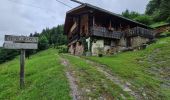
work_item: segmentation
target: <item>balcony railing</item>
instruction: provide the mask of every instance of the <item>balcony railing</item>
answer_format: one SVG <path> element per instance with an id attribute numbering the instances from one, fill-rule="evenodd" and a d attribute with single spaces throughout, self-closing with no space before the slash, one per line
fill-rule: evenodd
<path id="1" fill-rule="evenodd" d="M 104 27 L 91 27 L 91 35 L 94 36 L 102 37 L 115 39 L 119 39 L 123 36 L 123 32 L 119 31 L 110 31 L 108 30 Z"/>
<path id="2" fill-rule="evenodd" d="M 125 31 L 126 36 L 129 37 L 139 36 L 152 39 L 154 38 L 154 31 L 151 31 L 151 30 L 140 27 L 136 27 Z"/>

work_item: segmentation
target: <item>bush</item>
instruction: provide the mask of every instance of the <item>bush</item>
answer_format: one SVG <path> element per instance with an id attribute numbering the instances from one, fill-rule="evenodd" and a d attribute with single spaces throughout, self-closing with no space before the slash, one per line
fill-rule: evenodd
<path id="1" fill-rule="evenodd" d="M 165 32 L 161 33 L 159 37 L 166 37 L 170 36 L 170 32 Z"/>
<path id="2" fill-rule="evenodd" d="M 170 17 L 168 17 L 167 20 L 168 23 L 170 23 Z"/>
<path id="3" fill-rule="evenodd" d="M 44 50 L 49 48 L 49 42 L 46 36 L 41 36 L 40 38 L 39 36 L 38 49 L 40 50 Z"/>
<path id="4" fill-rule="evenodd" d="M 144 24 L 149 25 L 152 23 L 152 17 L 151 17 L 147 15 L 142 15 L 137 17 L 133 20 L 135 20 L 139 22 Z"/>
<path id="5" fill-rule="evenodd" d="M 67 46 L 63 45 L 64 46 L 59 46 L 57 47 L 58 51 L 58 53 L 68 53 L 68 49 Z"/>
<path id="6" fill-rule="evenodd" d="M 18 55 L 19 55 L 19 52 L 16 50 L 12 50 L 0 48 L 0 64 L 13 59 L 14 58 Z"/>

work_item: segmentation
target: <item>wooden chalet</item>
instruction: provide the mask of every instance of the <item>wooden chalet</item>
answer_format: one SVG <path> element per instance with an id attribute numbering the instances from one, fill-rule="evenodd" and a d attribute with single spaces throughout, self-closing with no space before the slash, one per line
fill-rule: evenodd
<path id="1" fill-rule="evenodd" d="M 92 5 L 86 3 L 74 8 L 66 13 L 66 17 L 65 21 L 64 32 L 67 36 L 68 40 L 68 45 L 70 54 L 80 55 L 84 54 L 86 52 L 91 52 L 92 55 L 97 55 L 102 48 L 103 53 L 107 54 L 108 53 L 112 53 L 110 54 L 117 52 L 131 48 L 136 48 L 148 42 L 154 38 L 152 28 L 140 23 L 126 18 L 119 15 L 103 9 Z"/>

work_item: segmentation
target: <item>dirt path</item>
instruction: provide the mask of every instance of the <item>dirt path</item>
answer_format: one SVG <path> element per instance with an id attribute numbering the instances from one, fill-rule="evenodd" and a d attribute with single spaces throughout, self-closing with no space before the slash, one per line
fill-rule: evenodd
<path id="1" fill-rule="evenodd" d="M 87 63 L 88 63 L 94 66 L 94 68 L 95 66 L 97 70 L 105 75 L 106 77 L 119 86 L 126 92 L 127 92 L 131 95 L 137 100 L 143 100 L 144 99 L 143 96 L 140 95 L 139 91 L 133 90 L 135 87 L 134 87 L 128 82 L 127 82 L 119 77 L 115 75 L 111 74 L 111 72 L 105 68 L 108 67 L 106 65 L 102 65 L 98 63 L 94 62 L 90 60 L 85 59 Z"/>
<path id="2" fill-rule="evenodd" d="M 71 70 L 68 68 L 70 68 L 70 64 L 69 61 L 63 58 L 61 58 L 61 64 L 66 67 L 66 76 L 68 79 L 71 90 L 70 96 L 71 95 L 73 100 L 81 100 L 80 91 L 79 92 L 78 87 L 76 83 L 76 79 L 74 78 L 72 74 L 73 74 Z"/>

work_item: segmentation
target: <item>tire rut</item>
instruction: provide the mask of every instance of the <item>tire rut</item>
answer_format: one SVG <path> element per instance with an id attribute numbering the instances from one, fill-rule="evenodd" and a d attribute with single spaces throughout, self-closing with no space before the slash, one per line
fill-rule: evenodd
<path id="1" fill-rule="evenodd" d="M 69 61 L 63 58 L 61 58 L 61 64 L 66 67 L 66 73 L 65 71 L 66 75 L 67 79 L 68 79 L 71 90 L 70 94 L 73 100 L 81 100 L 81 98 L 80 93 L 81 93 L 78 89 L 78 85 L 77 87 L 75 76 L 74 78 L 70 69 L 69 71 L 70 65 Z"/>
<path id="2" fill-rule="evenodd" d="M 127 82 L 119 77 L 115 75 L 109 73 L 111 73 L 111 72 L 105 68 L 103 67 L 108 67 L 106 65 L 102 65 L 96 62 L 90 61 L 92 60 L 85 59 L 87 63 L 88 63 L 94 66 L 94 68 L 95 66 L 97 70 L 102 73 L 110 80 L 119 86 L 126 92 L 130 94 L 132 96 L 137 100 L 144 100 L 144 98 L 140 95 L 139 91 L 133 90 L 135 87 L 134 87 L 128 82 Z"/>

